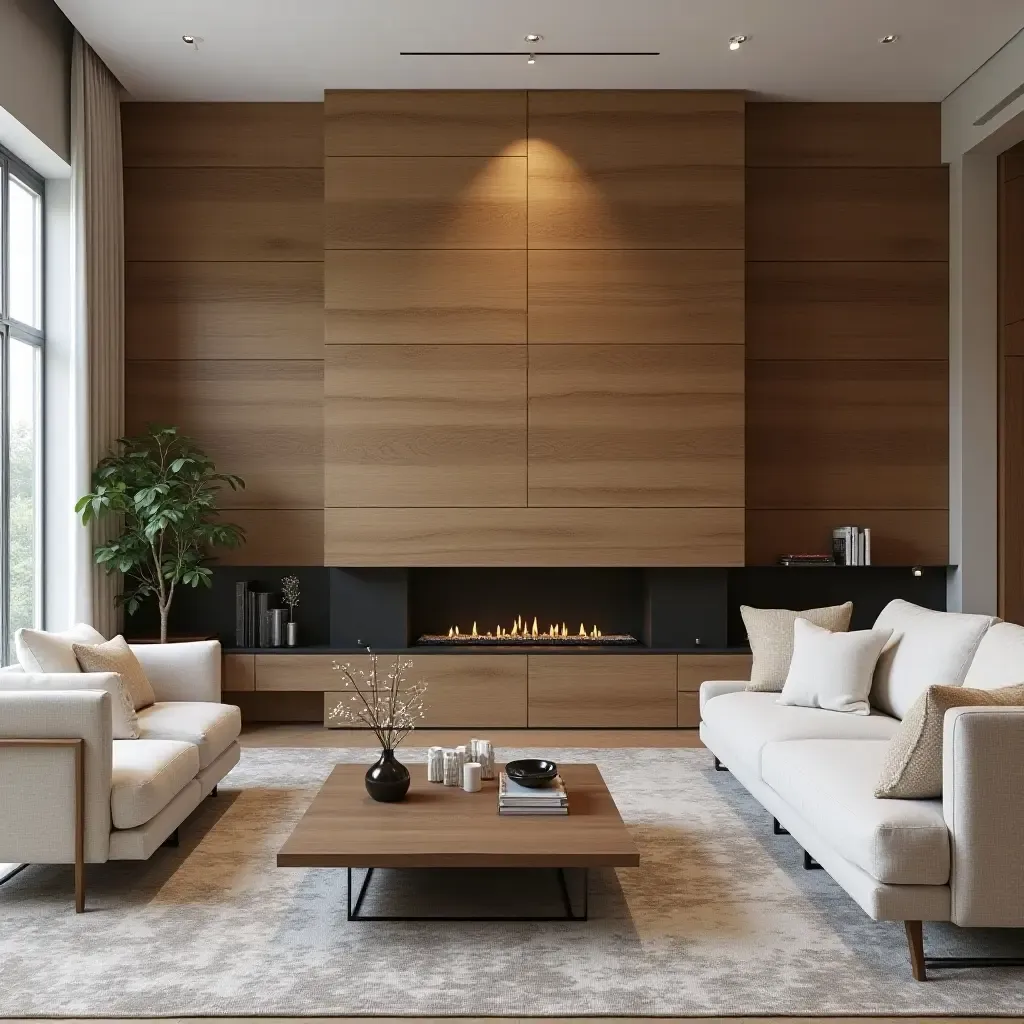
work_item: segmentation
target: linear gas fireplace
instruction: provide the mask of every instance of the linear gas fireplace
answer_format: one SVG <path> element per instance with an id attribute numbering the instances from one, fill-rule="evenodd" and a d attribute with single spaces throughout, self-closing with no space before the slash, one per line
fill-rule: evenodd
<path id="1" fill-rule="evenodd" d="M 632 645 L 639 641 L 629 633 L 614 633 L 606 634 L 595 625 L 588 630 L 582 621 L 577 631 L 570 629 L 567 623 L 553 623 L 543 629 L 535 616 L 532 621 L 519 615 L 509 628 L 498 624 L 493 632 L 481 632 L 475 619 L 468 631 L 456 624 L 450 627 L 446 634 L 423 634 L 415 641 L 417 645 L 453 647 L 466 646 L 525 646 L 592 647 Z"/>

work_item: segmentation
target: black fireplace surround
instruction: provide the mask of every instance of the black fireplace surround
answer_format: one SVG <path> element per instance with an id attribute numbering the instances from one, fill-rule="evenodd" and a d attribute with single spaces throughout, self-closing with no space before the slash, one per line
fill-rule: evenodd
<path id="1" fill-rule="evenodd" d="M 887 601 L 899 597 L 933 609 L 945 610 L 947 566 L 916 567 L 566 568 L 418 568 L 214 567 L 212 590 L 178 590 L 171 613 L 170 634 L 217 636 L 227 650 L 240 650 L 235 643 L 235 583 L 246 579 L 278 594 L 283 576 L 298 575 L 302 595 L 296 611 L 300 647 L 274 650 L 308 652 L 350 651 L 367 646 L 390 652 L 412 649 L 423 634 L 447 634 L 454 625 L 467 634 L 475 621 L 481 633 L 511 626 L 519 618 L 531 628 L 535 617 L 541 630 L 565 623 L 569 633 L 597 628 L 604 634 L 626 634 L 636 638 L 636 644 L 609 646 L 588 642 L 588 649 L 630 652 L 708 652 L 742 650 L 747 646 L 739 606 L 803 608 L 854 601 L 853 629 L 868 628 Z M 145 607 L 125 622 L 128 638 L 153 636 L 159 629 L 155 608 Z M 425 648 L 446 653 L 502 650 L 501 646 L 468 645 Z M 571 644 L 550 649 L 580 650 Z"/>

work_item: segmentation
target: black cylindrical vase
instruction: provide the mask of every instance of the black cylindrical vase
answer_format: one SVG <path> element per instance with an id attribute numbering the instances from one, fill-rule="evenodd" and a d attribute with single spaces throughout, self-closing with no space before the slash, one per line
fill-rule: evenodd
<path id="1" fill-rule="evenodd" d="M 366 790 L 371 798 L 380 802 L 397 802 L 404 798 L 410 787 L 410 774 L 408 769 L 396 759 L 394 750 L 384 748 L 378 761 L 367 770 L 365 777 Z"/>

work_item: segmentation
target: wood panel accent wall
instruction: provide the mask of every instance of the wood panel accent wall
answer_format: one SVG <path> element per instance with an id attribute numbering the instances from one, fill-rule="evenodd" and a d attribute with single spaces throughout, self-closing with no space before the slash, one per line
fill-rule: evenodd
<path id="1" fill-rule="evenodd" d="M 1024 526 L 1019 512 L 1024 505 L 1024 144 L 1019 144 L 1001 155 L 999 162 L 999 402 L 999 615 L 1010 621 L 1024 624 Z"/>
<path id="2" fill-rule="evenodd" d="M 177 425 L 205 447 L 223 469 L 246 479 L 246 490 L 224 496 L 229 517 L 248 529 L 248 544 L 225 555 L 223 562 L 256 565 L 323 564 L 323 104 L 127 103 L 121 107 L 125 176 L 126 317 L 126 429 L 136 433 L 152 422 Z"/>
<path id="3" fill-rule="evenodd" d="M 938 104 L 751 104 L 747 106 L 747 307 L 746 559 L 749 564 L 771 563 L 784 551 L 827 550 L 832 526 L 852 522 L 872 527 L 874 562 L 896 564 L 944 564 L 948 557 L 948 180 L 940 159 Z"/>
<path id="4" fill-rule="evenodd" d="M 742 561 L 743 458 L 744 100 L 739 93 L 659 92 L 420 92 L 330 92 L 325 95 L 325 556 L 328 564 L 419 565 L 738 564 Z"/>

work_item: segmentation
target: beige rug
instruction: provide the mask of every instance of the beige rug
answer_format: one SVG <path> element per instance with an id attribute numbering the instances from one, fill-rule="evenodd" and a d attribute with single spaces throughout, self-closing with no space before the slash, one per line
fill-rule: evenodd
<path id="1" fill-rule="evenodd" d="M 563 761 L 597 761 L 642 852 L 641 870 L 592 872 L 589 923 L 347 923 L 345 871 L 277 869 L 274 855 L 336 761 L 372 761 L 368 750 L 247 749 L 239 766 L 183 828 L 181 849 L 162 849 L 148 862 L 90 867 L 89 914 L 73 915 L 71 869 L 32 866 L 0 888 L 0 1016 L 390 1015 L 683 1015 L 1024 1014 L 1024 970 L 942 971 L 924 985 L 911 981 L 901 925 L 872 923 L 823 872 L 804 872 L 794 839 L 772 836 L 771 819 L 728 774 L 715 773 L 704 750 L 543 751 Z M 551 876 L 386 873 L 373 881 L 367 911 L 454 910 L 486 900 L 493 910 L 558 908 Z M 930 951 L 1023 953 L 1024 937 L 1016 933 L 964 934 L 946 926 L 925 928 Z M 422 760 L 422 751 L 408 751 L 407 762 Z"/>

